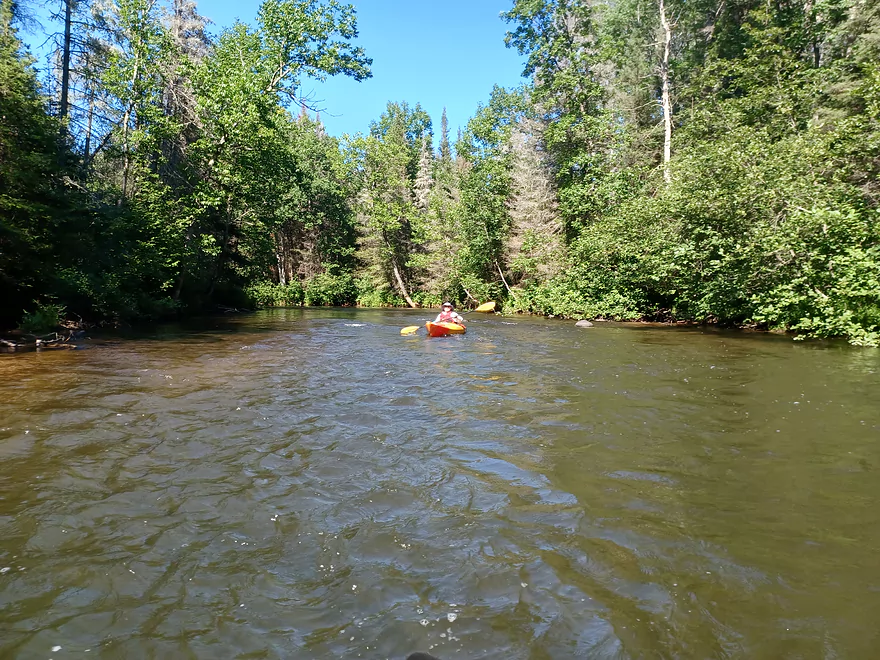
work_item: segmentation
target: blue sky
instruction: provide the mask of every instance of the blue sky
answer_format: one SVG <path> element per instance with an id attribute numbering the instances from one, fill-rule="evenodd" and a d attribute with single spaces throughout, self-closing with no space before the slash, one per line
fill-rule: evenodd
<path id="1" fill-rule="evenodd" d="M 389 100 L 421 103 L 434 122 L 435 134 L 439 134 L 441 111 L 446 106 L 452 139 L 474 113 L 479 102 L 487 102 L 494 83 L 508 87 L 520 85 L 523 60 L 514 49 L 507 49 L 502 42 L 507 26 L 499 17 L 500 12 L 511 8 L 511 0 L 447 0 L 439 3 L 420 0 L 353 0 L 358 13 L 359 43 L 373 60 L 373 77 L 361 83 L 345 78 L 333 78 L 324 83 L 305 81 L 303 91 L 326 110 L 320 114 L 328 132 L 334 135 L 367 131 L 370 121 L 378 118 Z M 232 24 L 235 18 L 252 23 L 259 4 L 259 0 L 244 0 L 234 3 L 223 0 L 198 0 L 199 12 L 215 21 L 212 32 Z"/>
<path id="2" fill-rule="evenodd" d="M 421 0 L 349 0 L 357 8 L 359 37 L 356 41 L 373 60 L 373 77 L 360 83 L 344 77 L 332 78 L 323 83 L 305 80 L 303 90 L 314 105 L 322 108 L 321 118 L 328 132 L 337 136 L 367 131 L 370 121 L 377 119 L 389 101 L 406 101 L 413 105 L 420 103 L 433 119 L 435 136 L 439 137 L 440 119 L 443 106 L 447 108 L 451 140 L 455 140 L 457 128 L 463 127 L 481 102 L 487 103 L 493 84 L 514 88 L 522 83 L 523 58 L 513 49 L 506 48 L 503 41 L 507 25 L 498 15 L 512 6 L 512 0 L 447 0 L 443 2 L 428 2 Z M 252 24 L 261 0 L 197 0 L 199 12 L 214 21 L 209 30 L 215 34 L 232 25 L 236 18 Z M 43 24 L 43 31 L 21 35 L 38 52 L 46 34 L 60 28 L 48 20 L 45 2 L 53 7 L 61 4 L 53 0 L 35 0 L 28 4 Z"/>

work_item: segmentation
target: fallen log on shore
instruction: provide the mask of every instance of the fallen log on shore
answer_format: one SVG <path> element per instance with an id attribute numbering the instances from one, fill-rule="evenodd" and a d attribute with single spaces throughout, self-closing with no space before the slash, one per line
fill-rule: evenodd
<path id="1" fill-rule="evenodd" d="M 20 352 L 53 347 L 63 347 L 73 348 L 72 342 L 78 340 L 85 339 L 85 331 L 72 331 L 65 335 L 55 332 L 40 336 L 28 334 L 21 335 L 14 338 L 6 338 L 0 337 L 0 352 Z"/>
<path id="2" fill-rule="evenodd" d="M 25 339 L 15 340 L 0 338 L 0 351 L 5 352 L 12 352 L 34 350 L 36 349 L 36 340 L 29 340 Z"/>

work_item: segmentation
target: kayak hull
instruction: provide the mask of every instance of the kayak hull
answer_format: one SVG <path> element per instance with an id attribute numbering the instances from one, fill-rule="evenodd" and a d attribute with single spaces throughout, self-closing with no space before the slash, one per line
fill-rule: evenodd
<path id="1" fill-rule="evenodd" d="M 453 334 L 463 334 L 466 332 L 466 328 L 462 325 L 451 323 L 442 322 L 440 323 L 426 322 L 426 328 L 430 337 L 438 337 Z"/>

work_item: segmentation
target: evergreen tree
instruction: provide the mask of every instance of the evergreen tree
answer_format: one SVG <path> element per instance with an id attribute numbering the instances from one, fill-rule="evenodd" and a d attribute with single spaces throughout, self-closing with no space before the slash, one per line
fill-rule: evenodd
<path id="1" fill-rule="evenodd" d="M 426 144 L 431 132 L 431 120 L 418 104 L 412 109 L 408 104 L 389 103 L 386 111 L 371 127 L 371 136 L 356 141 L 354 146 L 363 169 L 363 185 L 358 205 L 359 209 L 360 235 L 358 256 L 364 267 L 365 273 L 372 286 L 381 290 L 394 290 L 411 307 L 418 307 L 412 296 L 412 286 L 417 277 L 418 263 L 414 261 L 426 239 L 424 217 L 416 203 L 414 188 L 419 169 L 420 152 L 428 152 Z"/>
<path id="2" fill-rule="evenodd" d="M 523 285 L 545 282 L 559 273 L 563 260 L 562 228 L 557 211 L 556 192 L 543 142 L 543 126 L 539 121 L 526 117 L 517 122 L 511 138 L 512 163 L 511 180 L 511 190 L 508 206 L 510 217 L 510 231 L 505 243 L 505 260 L 511 273 L 510 279 Z"/>
<path id="3" fill-rule="evenodd" d="M 441 119 L 440 153 L 433 163 L 432 187 L 430 191 L 426 221 L 426 242 L 419 263 L 424 275 L 424 289 L 434 301 L 457 297 L 455 267 L 459 244 L 455 221 L 456 208 L 460 200 L 459 183 L 459 176 L 448 139 L 448 123 L 444 109 Z"/>
<path id="4" fill-rule="evenodd" d="M 462 139 L 456 145 L 456 152 L 463 163 L 460 185 L 461 201 L 456 208 L 456 218 L 460 248 L 457 253 L 457 264 L 460 284 L 467 296 L 475 301 L 484 301 L 497 296 L 501 291 L 500 286 L 509 287 L 504 277 L 505 242 L 510 225 L 507 205 L 511 192 L 512 154 L 511 137 L 517 123 L 529 109 L 523 90 L 510 91 L 495 86 L 488 105 L 479 107 L 474 117 L 469 121 Z"/>
<path id="5" fill-rule="evenodd" d="M 426 136 L 422 141 L 422 145 L 420 150 L 418 171 L 413 184 L 414 200 L 417 208 L 425 215 L 428 211 L 431 194 L 434 184 L 432 172 L 433 170 L 433 153 Z"/>
<path id="6" fill-rule="evenodd" d="M 605 105 L 606 91 L 603 87 L 602 69 L 593 7 L 585 0 L 515 0 L 513 8 L 502 16 L 516 27 L 506 35 L 506 43 L 528 57 L 524 74 L 533 80 L 532 102 L 547 124 L 544 138 L 558 181 L 561 213 L 569 238 L 575 234 L 579 227 L 604 213 L 608 206 L 609 175 L 615 169 L 611 161 L 618 151 L 615 144 L 617 128 Z"/>
<path id="7" fill-rule="evenodd" d="M 31 306 L 33 300 L 46 293 L 52 275 L 53 233 L 65 204 L 62 181 L 63 172 L 59 168 L 57 154 L 57 138 L 60 125 L 47 115 L 46 99 L 41 95 L 31 59 L 22 54 L 22 46 L 12 22 L 14 17 L 12 4 L 4 1 L 0 6 L 0 115 L 3 119 L 0 123 L 0 285 L 5 293 L 0 308 L 0 321 L 10 322 L 17 319 L 23 308 Z"/>
<path id="8" fill-rule="evenodd" d="M 446 163 L 451 162 L 452 158 L 451 148 L 449 140 L 449 136 L 448 121 L 445 106 L 442 111 L 441 120 L 441 126 L 439 150 L 439 157 L 441 162 Z"/>

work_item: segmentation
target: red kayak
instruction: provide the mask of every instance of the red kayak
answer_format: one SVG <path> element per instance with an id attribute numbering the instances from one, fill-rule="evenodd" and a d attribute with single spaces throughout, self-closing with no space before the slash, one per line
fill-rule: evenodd
<path id="1" fill-rule="evenodd" d="M 430 337 L 438 337 L 453 334 L 464 334 L 466 330 L 465 326 L 453 323 L 445 322 L 436 323 L 430 322 L 426 322 L 426 328 Z"/>

